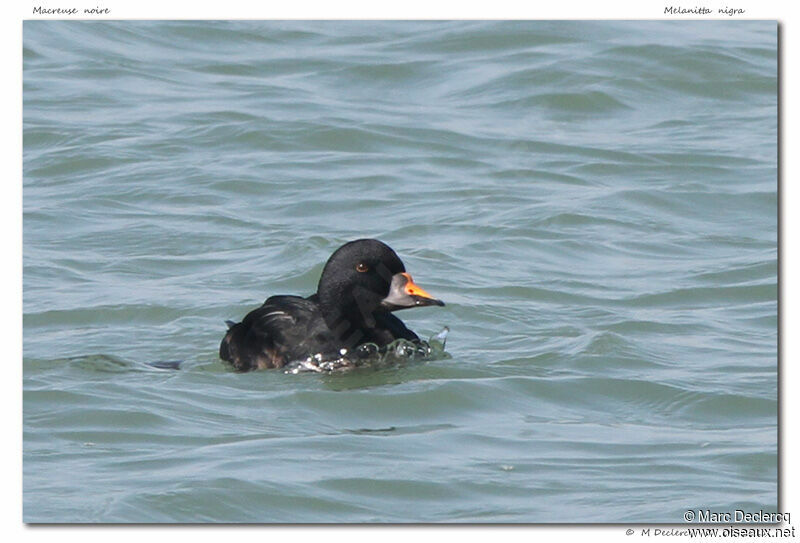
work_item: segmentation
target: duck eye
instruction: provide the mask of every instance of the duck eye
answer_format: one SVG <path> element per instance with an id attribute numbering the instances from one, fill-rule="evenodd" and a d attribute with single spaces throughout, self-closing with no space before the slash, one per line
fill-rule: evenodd
<path id="1" fill-rule="evenodd" d="M 363 273 L 368 271 L 370 269 L 369 268 L 364 262 L 357 264 L 356 269 L 358 272 Z"/>

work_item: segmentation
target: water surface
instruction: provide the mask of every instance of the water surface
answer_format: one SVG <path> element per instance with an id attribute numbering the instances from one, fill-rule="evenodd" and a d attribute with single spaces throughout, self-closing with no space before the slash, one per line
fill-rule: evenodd
<path id="1" fill-rule="evenodd" d="M 773 22 L 259 22 L 83 22 L 29 21 L 24 23 L 24 521 L 29 522 L 679 522 L 687 508 L 774 510 L 777 504 L 777 25 Z M 340 374 L 232 373 L 215 355 L 227 319 L 238 319 L 273 293 L 311 294 L 327 256 L 343 242 L 360 237 L 379 237 L 398 252 L 416 281 L 448 306 L 404 311 L 404 321 L 424 338 L 449 325 L 448 358 Z M 148 362 L 183 360 L 178 371 L 148 366 Z"/>

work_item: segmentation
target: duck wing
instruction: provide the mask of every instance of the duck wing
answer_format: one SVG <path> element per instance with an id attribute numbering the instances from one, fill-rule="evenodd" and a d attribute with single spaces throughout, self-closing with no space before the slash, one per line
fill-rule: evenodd
<path id="1" fill-rule="evenodd" d="M 265 301 L 263 305 L 247 314 L 242 322 L 231 325 L 221 343 L 219 352 L 220 358 L 228 362 L 238 371 L 247 371 L 256 369 L 279 368 L 292 361 L 303 359 L 312 354 L 331 348 L 332 338 L 322 318 L 319 307 L 315 300 L 294 296 L 272 296 Z"/>

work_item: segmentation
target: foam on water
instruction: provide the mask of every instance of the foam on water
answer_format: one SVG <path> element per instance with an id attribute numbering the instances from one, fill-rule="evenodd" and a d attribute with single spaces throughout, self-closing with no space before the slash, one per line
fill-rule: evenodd
<path id="1" fill-rule="evenodd" d="M 303 360 L 290 362 L 284 369 L 284 373 L 295 374 L 308 371 L 317 373 L 328 372 L 348 371 L 358 368 L 380 368 L 417 361 L 434 360 L 449 358 L 448 354 L 444 351 L 449 328 L 445 326 L 439 333 L 433 336 L 427 341 L 414 342 L 403 339 L 399 339 L 382 348 L 373 343 L 362 344 L 349 353 L 347 349 L 341 349 L 337 357 L 326 356 L 320 352 Z"/>

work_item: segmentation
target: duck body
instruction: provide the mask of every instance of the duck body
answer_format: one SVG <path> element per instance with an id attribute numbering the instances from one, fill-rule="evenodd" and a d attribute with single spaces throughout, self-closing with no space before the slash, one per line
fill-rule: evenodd
<path id="1" fill-rule="evenodd" d="M 327 359 L 340 357 L 342 349 L 351 350 L 365 343 L 372 343 L 381 348 L 398 339 L 419 342 L 419 337 L 391 312 L 405 308 L 430 305 L 444 305 L 415 284 L 395 252 L 379 240 L 362 239 L 347 243 L 334 252 L 324 267 L 316 293 L 308 297 L 285 295 L 272 296 L 238 323 L 230 323 L 219 349 L 220 358 L 239 371 L 280 368 L 291 362 L 318 355 Z"/>

